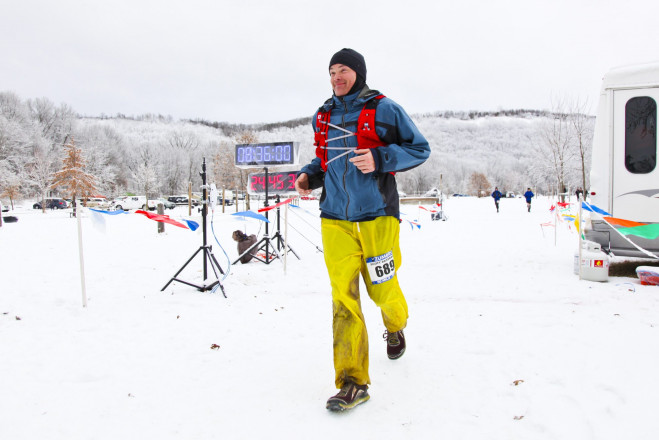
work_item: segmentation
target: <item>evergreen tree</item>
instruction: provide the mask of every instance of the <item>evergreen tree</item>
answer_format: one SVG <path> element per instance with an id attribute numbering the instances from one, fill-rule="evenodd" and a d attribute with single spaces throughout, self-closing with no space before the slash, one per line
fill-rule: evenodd
<path id="1" fill-rule="evenodd" d="M 86 164 L 82 154 L 82 150 L 76 147 L 73 137 L 67 144 L 65 144 L 64 148 L 66 155 L 63 161 L 61 170 L 56 172 L 51 187 L 61 187 L 70 194 L 73 202 L 74 212 L 75 217 L 77 214 L 77 197 L 88 198 L 96 191 L 94 179 L 92 175 L 85 172 Z"/>

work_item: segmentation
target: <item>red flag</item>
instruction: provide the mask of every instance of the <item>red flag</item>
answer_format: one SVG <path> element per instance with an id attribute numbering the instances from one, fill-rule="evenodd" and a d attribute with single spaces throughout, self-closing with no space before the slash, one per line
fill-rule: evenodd
<path id="1" fill-rule="evenodd" d="M 148 218 L 160 222 L 167 223 L 186 229 L 190 229 L 185 225 L 172 219 L 168 215 L 160 214 L 155 214 L 151 213 L 141 210 L 136 210 L 135 213 L 144 215 Z"/>
<path id="2" fill-rule="evenodd" d="M 290 198 L 274 205 L 269 206 L 259 209 L 258 212 L 262 212 L 267 211 L 286 204 L 290 203 L 293 199 L 294 198 Z"/>

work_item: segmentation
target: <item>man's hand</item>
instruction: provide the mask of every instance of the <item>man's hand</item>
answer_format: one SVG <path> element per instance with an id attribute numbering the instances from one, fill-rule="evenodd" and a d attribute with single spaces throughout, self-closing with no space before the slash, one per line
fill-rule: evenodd
<path id="1" fill-rule="evenodd" d="M 372 153 L 370 149 L 358 149 L 354 151 L 357 155 L 349 160 L 364 174 L 369 173 L 375 171 L 375 165 Z"/>
<path id="2" fill-rule="evenodd" d="M 295 182 L 295 188 L 298 193 L 303 196 L 307 196 L 308 195 L 313 191 L 309 189 L 309 184 L 308 175 L 305 173 L 301 173 L 298 177 Z"/>

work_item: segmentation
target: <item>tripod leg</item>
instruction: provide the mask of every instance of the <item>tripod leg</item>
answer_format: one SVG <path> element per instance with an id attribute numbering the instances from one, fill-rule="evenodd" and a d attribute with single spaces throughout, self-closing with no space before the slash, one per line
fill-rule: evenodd
<path id="1" fill-rule="evenodd" d="M 223 276 L 224 272 L 212 252 L 212 248 L 209 245 L 206 249 L 206 255 L 208 259 L 211 263 L 211 265 L 214 263 L 216 267 Z M 216 276 L 217 278 L 217 272 L 216 274 L 215 272 Z"/>
<path id="2" fill-rule="evenodd" d="M 224 297 L 226 298 L 226 293 L 224 289 L 224 287 L 222 283 L 219 279 L 219 277 L 217 273 L 218 271 L 223 274 L 225 274 L 224 273 L 221 267 L 215 257 L 213 253 L 209 249 L 208 254 L 209 260 L 211 264 L 211 267 L 213 270 L 217 279 L 216 283 L 215 283 L 210 287 L 214 287 L 216 284 L 219 285 Z"/>
<path id="3" fill-rule="evenodd" d="M 249 253 L 254 249 L 257 248 L 259 251 L 258 247 L 265 241 L 266 241 L 266 237 L 263 237 L 262 239 L 254 244 L 241 254 L 232 264 L 233 265 L 234 265 L 239 262 L 241 258 L 245 255 Z M 264 261 L 255 255 L 253 257 L 259 260 L 260 261 Z"/>
<path id="4" fill-rule="evenodd" d="M 289 251 L 293 253 L 299 260 L 300 258 L 290 245 L 286 246 L 284 246 L 283 239 L 281 235 L 277 231 L 276 236 L 278 244 L 278 248 L 284 249 L 286 247 L 289 249 L 285 249 L 286 252 Z"/>
<path id="5" fill-rule="evenodd" d="M 272 239 L 267 235 L 260 241 L 265 243 L 258 249 L 265 251 L 266 258 L 264 259 L 255 255 L 254 257 L 263 262 L 269 265 L 272 260 L 273 262 L 274 256 L 281 259 L 281 257 L 276 248 L 272 243 Z M 269 250 L 272 249 L 272 252 Z"/>
<path id="6" fill-rule="evenodd" d="M 218 272 L 224 275 L 224 272 L 221 267 L 219 263 L 212 252 L 213 251 L 208 248 L 206 248 L 205 252 L 211 267 L 216 277 L 219 281 L 220 276 L 219 278 Z"/>
<path id="7" fill-rule="evenodd" d="M 288 249 L 288 250 L 292 252 L 297 258 L 299 261 L 300 259 L 300 258 L 297 253 L 293 250 L 293 249 L 289 244 Z"/>
<path id="8" fill-rule="evenodd" d="M 172 281 L 174 281 L 176 278 L 184 269 L 194 258 L 202 249 L 205 249 L 203 247 L 199 247 L 194 253 L 184 264 L 174 275 L 168 282 L 160 291 L 164 291 Z"/>
<path id="9" fill-rule="evenodd" d="M 279 259 L 281 259 L 282 258 L 276 247 L 272 244 L 272 240 L 270 238 L 266 244 L 266 249 L 269 245 L 272 249 L 272 253 Z M 265 263 L 269 264 L 274 258 L 271 258 Z M 266 255 L 267 257 L 267 253 L 266 251 Z"/>

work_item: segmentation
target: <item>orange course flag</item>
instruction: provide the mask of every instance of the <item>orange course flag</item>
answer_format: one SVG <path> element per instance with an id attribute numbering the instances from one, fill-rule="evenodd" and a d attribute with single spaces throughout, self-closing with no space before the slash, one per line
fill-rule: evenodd
<path id="1" fill-rule="evenodd" d="M 626 227 L 632 227 L 641 226 L 645 225 L 645 223 L 641 223 L 628 220 L 611 217 L 603 217 L 603 219 L 610 223 L 612 225 Z"/>

